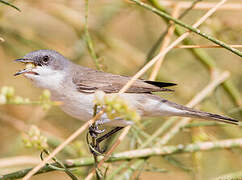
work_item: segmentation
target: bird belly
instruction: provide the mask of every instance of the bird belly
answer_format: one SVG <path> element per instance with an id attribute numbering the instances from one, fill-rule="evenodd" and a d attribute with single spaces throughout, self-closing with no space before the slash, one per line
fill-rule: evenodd
<path id="1" fill-rule="evenodd" d="M 80 92 L 76 93 L 70 94 L 67 96 L 62 96 L 58 98 L 57 99 L 63 103 L 60 107 L 63 111 L 73 117 L 83 121 L 87 121 L 91 119 L 93 115 L 93 109 L 94 105 L 93 101 L 94 99 L 94 95 L 92 94 L 87 94 L 79 93 Z"/>

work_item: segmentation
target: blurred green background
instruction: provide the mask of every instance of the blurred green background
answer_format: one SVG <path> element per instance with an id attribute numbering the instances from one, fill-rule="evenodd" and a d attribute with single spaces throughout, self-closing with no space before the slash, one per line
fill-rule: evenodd
<path id="1" fill-rule="evenodd" d="M 39 49 L 53 49 L 81 65 L 96 68 L 87 49 L 84 32 L 85 1 L 77 0 L 23 0 L 10 2 L 20 8 L 21 12 L 0 3 L 0 35 L 5 41 L 0 43 L 0 87 L 7 86 L 13 86 L 17 95 L 34 100 L 38 99 L 43 90 L 32 87 L 32 83 L 22 77 L 14 77 L 13 74 L 23 66 L 13 62 L 14 59 L 19 58 L 31 51 Z M 160 17 L 128 1 L 112 0 L 102 0 L 98 1 L 90 0 L 89 7 L 88 26 L 101 67 L 107 72 L 124 75 L 134 75 L 147 61 L 146 57 L 155 42 L 166 29 L 167 25 Z M 59 108 L 55 106 L 46 111 L 39 106 L 27 105 L 0 105 L 0 140 L 1 144 L 0 155 L 0 174 L 6 173 L 33 166 L 30 162 L 34 162 L 39 159 L 39 151 L 25 148 L 21 140 L 24 128 L 34 124 L 43 131 L 61 139 L 66 138 L 83 123 L 63 113 Z M 240 171 L 242 167 L 242 160 L 241 149 L 229 150 L 221 150 L 178 155 L 173 156 L 183 163 L 186 167 L 190 167 L 192 171 L 186 171 L 169 163 L 161 157 L 153 157 L 148 160 L 155 167 L 169 170 L 165 173 L 153 172 L 142 172 L 139 178 L 144 179 L 152 178 L 157 179 L 210 179 L 225 174 Z M 201 63 L 187 49 L 174 49 L 166 56 L 156 80 L 178 83 L 174 93 L 162 93 L 161 96 L 178 103 L 185 104 L 195 95 L 206 86 L 210 79 L 210 74 L 206 67 Z M 200 29 L 229 44 L 242 44 L 242 15 L 241 10 L 219 10 L 200 27 Z M 233 126 L 191 128 L 180 132 L 169 144 L 185 144 L 193 142 L 201 136 L 205 136 L 205 140 L 216 140 L 242 137 L 241 128 Z M 220 86 L 198 106 L 201 110 L 227 115 L 242 120 L 241 107 L 233 102 L 224 88 Z M 216 64 L 219 69 L 231 72 L 230 78 L 238 92 L 242 93 L 242 67 L 241 58 L 224 49 L 218 48 L 204 50 L 216 60 Z M 62 159 L 90 156 L 83 134 L 74 144 L 75 153 L 71 155 L 63 153 L 57 156 Z M 30 156 L 34 158 L 22 164 L 15 166 L 1 164 L 1 158 L 19 157 L 17 156 Z M 191 24 L 201 17 L 207 10 L 196 9 L 189 12 L 183 19 L 187 24 Z M 53 172 L 36 176 L 32 179 L 70 179 L 62 172 Z M 167 118 L 160 118 L 152 121 L 143 129 L 151 135 Z M 210 45 L 212 43 L 192 33 L 191 37 L 196 44 Z M 131 135 L 120 146 L 117 151 L 130 149 Z M 83 178 L 87 174 L 88 168 L 80 168 L 79 172 Z M 108 172 L 118 167 L 119 163 L 113 163 L 109 168 Z M 242 4 L 241 0 L 230 0 L 229 3 L 233 3 Z M 151 71 L 149 71 L 141 78 L 148 78 Z M 202 2 L 220 2 L 217 0 L 205 0 Z M 166 7 L 167 11 L 171 12 L 172 8 Z"/>

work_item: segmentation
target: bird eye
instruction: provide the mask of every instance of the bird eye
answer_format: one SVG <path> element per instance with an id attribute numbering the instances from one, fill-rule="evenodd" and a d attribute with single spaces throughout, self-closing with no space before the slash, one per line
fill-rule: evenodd
<path id="1" fill-rule="evenodd" d="M 45 63 L 47 63 L 49 60 L 49 55 L 48 57 L 47 55 L 43 57 L 42 61 Z"/>

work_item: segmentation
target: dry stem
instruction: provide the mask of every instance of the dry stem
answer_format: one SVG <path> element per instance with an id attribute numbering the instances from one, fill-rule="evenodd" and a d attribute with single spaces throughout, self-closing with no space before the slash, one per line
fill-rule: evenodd
<path id="1" fill-rule="evenodd" d="M 193 2 L 178 1 L 180 2 L 174 1 L 164 1 L 166 0 L 162 1 L 162 6 L 171 7 L 175 7 L 173 6 L 177 4 L 178 3 L 180 4 L 178 5 L 182 8 L 186 9 L 190 7 L 192 3 Z M 219 7 L 217 10 L 241 10 L 242 8 L 242 4 L 240 3 L 229 3 L 225 4 Z M 208 9 L 212 8 L 217 4 L 214 2 L 201 2 L 197 4 L 196 5 L 193 9 Z"/>
<path id="2" fill-rule="evenodd" d="M 217 45 L 178 45 L 180 46 L 175 46 L 175 48 L 223 48 L 221 46 Z M 242 45 L 229 45 L 230 47 L 237 48 L 242 48 Z"/>
<path id="3" fill-rule="evenodd" d="M 175 27 L 174 23 L 171 21 L 170 20 L 171 25 L 168 30 L 166 36 L 165 36 L 160 49 L 160 53 L 165 50 L 165 48 L 169 45 L 171 37 L 174 31 Z M 159 71 L 161 66 L 164 59 L 165 53 L 164 56 L 160 57 L 160 58 L 156 63 L 153 68 L 152 72 L 149 78 L 149 80 L 153 81 L 155 80 L 157 75 Z M 176 7 L 175 5 L 174 11 L 173 9 L 172 16 L 175 18 L 177 18 L 179 14 L 180 10 L 180 8 L 178 4 Z"/>

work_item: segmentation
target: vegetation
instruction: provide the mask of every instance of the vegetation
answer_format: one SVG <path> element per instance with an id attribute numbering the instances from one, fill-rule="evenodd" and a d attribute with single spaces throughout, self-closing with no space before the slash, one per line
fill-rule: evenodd
<path id="1" fill-rule="evenodd" d="M 149 0 L 144 1 L 136 0 L 123 1 L 119 0 L 107 1 L 48 0 L 4 1 L 0 0 L 0 42 L 1 47 L 0 54 L 0 129 L 1 133 L 0 166 L 0 179 L 31 178 L 36 179 L 113 179 L 187 179 L 241 179 L 242 157 L 241 153 L 242 141 L 241 127 L 187 118 L 166 117 L 143 119 L 122 99 L 117 96 L 109 96 L 100 92 L 96 93 L 96 104 L 104 110 L 94 114 L 93 120 L 84 123 L 70 117 L 59 109 L 60 102 L 50 101 L 51 95 L 48 91 L 35 88 L 30 82 L 22 77 L 14 77 L 13 74 L 22 67 L 12 61 L 31 51 L 39 49 L 54 49 L 78 64 L 111 73 L 133 76 L 133 80 L 137 78 L 177 83 L 174 93 L 155 93 L 158 95 L 175 102 L 206 111 L 227 115 L 242 121 L 242 101 L 241 97 L 242 87 L 241 43 L 242 22 L 238 20 L 241 16 L 242 4 L 240 0 L 227 1 L 223 0 L 206 1 L 208 0 L 167 1 Z M 101 113 L 106 113 L 110 118 L 119 117 L 135 121 L 135 125 L 126 127 L 117 137 L 112 139 L 107 143 L 108 151 L 105 155 L 97 156 L 92 156 L 86 141 L 87 128 L 99 117 Z M 125 92 L 132 82 L 129 82 L 119 93 Z M 36 171 L 38 175 L 32 177 Z"/>

